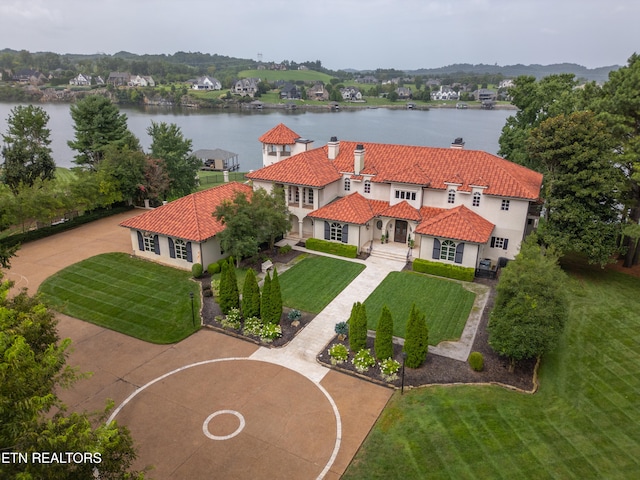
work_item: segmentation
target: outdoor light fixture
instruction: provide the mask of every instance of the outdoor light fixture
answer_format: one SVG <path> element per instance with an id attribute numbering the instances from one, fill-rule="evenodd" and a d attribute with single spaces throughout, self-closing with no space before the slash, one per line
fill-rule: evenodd
<path id="1" fill-rule="evenodd" d="M 401 382 L 401 395 L 403 395 L 404 391 L 405 371 L 405 361 L 407 357 L 407 355 L 406 351 L 402 351 L 402 363 Z"/>
<path id="2" fill-rule="evenodd" d="M 195 322 L 194 303 L 194 294 L 192 290 L 189 294 L 191 302 L 192 318 L 192 323 L 195 330 Z"/>

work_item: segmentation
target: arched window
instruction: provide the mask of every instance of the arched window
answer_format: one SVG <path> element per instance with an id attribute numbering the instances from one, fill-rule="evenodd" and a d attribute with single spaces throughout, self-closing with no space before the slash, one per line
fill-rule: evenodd
<path id="1" fill-rule="evenodd" d="M 480 205 L 481 194 L 478 192 L 474 192 L 476 193 L 473 193 L 472 205 L 475 207 L 479 207 Z"/>
<path id="2" fill-rule="evenodd" d="M 367 194 L 371 192 L 371 184 L 370 180 L 366 180 L 364 183 L 364 193 L 368 193 Z"/>
<path id="3" fill-rule="evenodd" d="M 454 204 L 455 202 L 456 192 L 454 189 L 450 189 L 448 192 L 448 203 L 450 204 Z"/>
<path id="4" fill-rule="evenodd" d="M 442 242 L 441 246 L 440 259 L 444 260 L 453 261 L 455 260 L 456 250 L 456 243 L 450 240 L 446 240 Z"/>
<path id="5" fill-rule="evenodd" d="M 331 224 L 330 229 L 330 240 L 341 241 L 342 241 L 342 228 L 343 228 L 342 224 L 336 223 L 335 222 Z"/>
<path id="6" fill-rule="evenodd" d="M 351 183 L 349 178 L 345 178 L 344 181 L 344 190 L 346 191 L 350 191 Z"/>

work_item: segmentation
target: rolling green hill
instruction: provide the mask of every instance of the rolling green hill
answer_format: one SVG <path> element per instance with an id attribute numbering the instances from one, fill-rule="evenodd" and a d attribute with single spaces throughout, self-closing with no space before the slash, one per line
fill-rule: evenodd
<path id="1" fill-rule="evenodd" d="M 331 76 L 320 72 L 309 70 L 288 70 L 284 71 L 270 70 L 243 70 L 238 73 L 238 77 L 243 78 L 260 78 L 264 81 L 271 82 L 282 80 L 294 82 L 299 81 L 309 82 L 320 81 L 328 83 L 332 77 Z"/>

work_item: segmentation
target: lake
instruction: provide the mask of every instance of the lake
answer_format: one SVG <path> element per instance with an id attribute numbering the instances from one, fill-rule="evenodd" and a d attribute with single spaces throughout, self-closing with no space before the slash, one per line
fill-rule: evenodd
<path id="1" fill-rule="evenodd" d="M 152 141 L 146 131 L 152 121 L 174 123 L 180 127 L 185 138 L 192 139 L 193 150 L 219 148 L 239 154 L 240 171 L 256 170 L 262 166 L 261 146 L 257 138 L 278 124 L 283 123 L 304 138 L 314 140 L 317 147 L 325 145 L 333 135 L 342 140 L 361 142 L 375 142 L 423 146 L 448 147 L 456 137 L 463 137 L 467 148 L 496 154 L 499 148 L 498 140 L 506 120 L 516 110 L 489 110 L 437 108 L 426 111 L 378 108 L 332 112 L 305 111 L 291 112 L 279 110 L 244 111 L 176 109 L 157 107 L 121 107 L 120 111 L 128 116 L 128 127 L 139 139 L 146 152 Z M 69 104 L 39 104 L 49 115 L 53 155 L 57 166 L 72 168 L 74 153 L 67 145 L 67 141 L 75 138 Z M 15 103 L 0 103 L 0 133 L 6 134 L 8 116 Z"/>

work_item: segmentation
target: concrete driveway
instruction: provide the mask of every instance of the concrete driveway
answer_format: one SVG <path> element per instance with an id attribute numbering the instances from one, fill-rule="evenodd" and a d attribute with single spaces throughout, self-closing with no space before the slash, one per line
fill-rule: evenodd
<path id="1" fill-rule="evenodd" d="M 116 403 L 115 421 L 130 427 L 139 455 L 135 468 L 150 468 L 149 477 L 158 479 L 183 478 L 277 479 L 340 478 L 392 394 L 391 390 L 330 370 L 320 381 L 314 381 L 294 367 L 249 358 L 259 349 L 253 344 L 205 329 L 175 345 L 154 345 L 60 314 L 59 335 L 73 340 L 69 364 L 94 374 L 60 395 L 72 409 L 94 411 L 103 409 L 108 398 Z M 105 219 L 23 246 L 6 276 L 16 282 L 16 288 L 27 287 L 32 295 L 44 279 L 62 268 L 99 253 L 131 251 L 129 232 L 117 224 L 140 211 L 135 211 Z"/>

